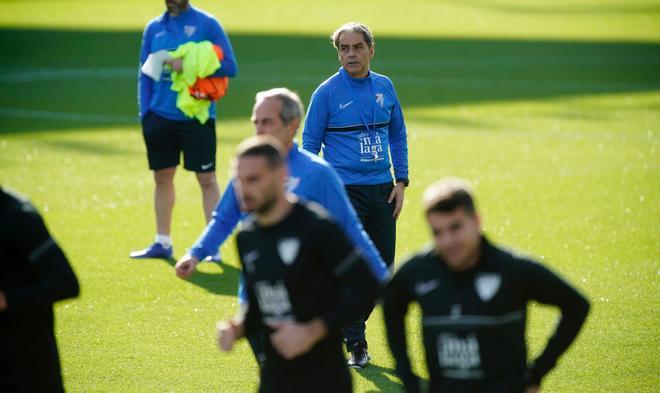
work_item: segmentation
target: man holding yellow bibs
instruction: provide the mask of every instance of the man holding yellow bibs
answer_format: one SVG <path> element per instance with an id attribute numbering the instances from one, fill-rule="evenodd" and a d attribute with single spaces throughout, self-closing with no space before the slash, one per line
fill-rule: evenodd
<path id="1" fill-rule="evenodd" d="M 173 179 L 183 151 L 184 168 L 195 173 L 202 191 L 204 213 L 208 222 L 220 196 L 215 174 L 216 139 L 215 130 L 215 101 L 225 95 L 228 84 L 228 77 L 234 77 L 238 70 L 231 43 L 217 19 L 208 13 L 189 4 L 188 0 L 166 0 L 167 11 L 151 20 L 144 30 L 140 54 L 140 70 L 138 74 L 138 103 L 144 138 L 147 149 L 149 167 L 154 172 L 155 188 L 154 201 L 155 205 L 157 233 L 155 242 L 144 250 L 134 251 L 129 255 L 133 258 L 171 258 L 173 253 L 170 231 L 175 195 Z M 219 254 L 208 258 L 219 261 Z"/>

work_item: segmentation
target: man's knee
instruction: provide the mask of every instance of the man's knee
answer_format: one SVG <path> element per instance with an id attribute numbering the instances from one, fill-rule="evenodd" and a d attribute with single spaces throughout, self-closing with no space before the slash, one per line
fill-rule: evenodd
<path id="1" fill-rule="evenodd" d="M 154 180 L 157 186 L 167 186 L 172 184 L 176 170 L 176 166 L 171 168 L 168 168 L 154 171 Z"/>
<path id="2" fill-rule="evenodd" d="M 201 172 L 196 174 L 199 184 L 202 189 L 212 189 L 217 187 L 217 182 L 214 170 L 213 172 Z"/>

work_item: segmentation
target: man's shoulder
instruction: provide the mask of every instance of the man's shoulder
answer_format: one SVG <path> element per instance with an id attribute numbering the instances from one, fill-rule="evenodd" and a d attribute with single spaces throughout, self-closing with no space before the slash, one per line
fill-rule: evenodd
<path id="1" fill-rule="evenodd" d="M 403 258 L 395 274 L 402 275 L 413 274 L 421 269 L 423 269 L 431 263 L 440 263 L 437 258 L 432 244 L 427 244 L 418 251 Z"/>
<path id="2" fill-rule="evenodd" d="M 325 224 L 332 221 L 331 215 L 329 213 L 323 206 L 316 202 L 302 198 L 297 203 L 297 208 L 300 212 L 301 218 L 309 224 L 314 223 L 321 224 Z"/>
<path id="3" fill-rule="evenodd" d="M 0 187 L 0 209 L 6 212 L 11 212 L 23 214 L 24 213 L 34 214 L 38 214 L 37 210 L 27 197 L 13 190 L 5 188 Z"/>
<path id="4" fill-rule="evenodd" d="M 488 262 L 489 268 L 494 268 L 500 270 L 514 272 L 518 272 L 527 268 L 541 265 L 532 256 L 515 249 L 500 245 L 496 245 L 489 242 L 486 246 L 489 254 L 489 260 Z"/>
<path id="5" fill-rule="evenodd" d="M 191 12 L 193 12 L 197 18 L 203 19 L 203 20 L 215 22 L 219 23 L 218 18 L 214 15 L 209 12 L 197 7 L 195 7 L 191 5 Z"/>
<path id="6" fill-rule="evenodd" d="M 392 80 L 387 76 L 373 71 L 369 71 L 372 75 L 373 80 L 376 84 L 384 87 L 393 91 L 394 91 L 394 86 Z"/>
<path id="7" fill-rule="evenodd" d="M 149 32 L 153 29 L 160 25 L 164 20 L 166 13 L 166 12 L 159 14 L 154 17 L 148 21 L 145 28 L 145 32 Z"/>
<path id="8" fill-rule="evenodd" d="M 319 94 L 321 92 L 325 92 L 333 88 L 336 84 L 340 82 L 339 77 L 340 79 L 340 75 L 339 72 L 337 72 L 330 76 L 322 82 L 321 82 L 315 91 L 314 94 L 315 95 Z"/>

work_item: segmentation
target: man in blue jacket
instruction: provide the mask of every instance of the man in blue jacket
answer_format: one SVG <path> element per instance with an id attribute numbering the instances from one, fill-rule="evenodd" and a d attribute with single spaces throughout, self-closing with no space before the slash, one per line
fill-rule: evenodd
<path id="1" fill-rule="evenodd" d="M 381 282 L 388 278 L 388 270 L 378 251 L 360 223 L 340 179 L 330 165 L 321 158 L 299 148 L 293 139 L 299 127 L 303 114 L 303 105 L 296 94 L 285 88 L 278 88 L 258 93 L 252 116 L 257 135 L 271 135 L 281 141 L 288 151 L 287 164 L 289 169 L 288 190 L 305 200 L 316 202 L 328 210 L 335 222 L 344 230 L 351 241 L 363 254 L 376 278 Z M 190 276 L 199 262 L 216 251 L 221 244 L 227 239 L 244 215 L 231 180 L 228 185 L 205 230 L 186 256 L 182 257 L 176 264 L 176 274 L 183 279 Z M 243 304 L 247 301 L 246 294 L 241 282 L 239 290 L 239 302 Z M 350 338 L 350 331 L 343 330 L 345 340 Z M 260 348 L 253 348 L 257 354 Z"/>
<path id="2" fill-rule="evenodd" d="M 403 204 L 405 187 L 409 184 L 408 169 L 407 134 L 401 107 L 391 79 L 370 70 L 370 61 L 374 54 L 374 38 L 368 27 L 360 23 L 350 22 L 338 28 L 331 37 L 342 66 L 339 71 L 321 84 L 312 95 L 303 133 L 303 148 L 315 154 L 322 150 L 324 159 L 334 167 L 343 181 L 351 201 L 365 228 L 389 267 L 394 263 L 396 233 L 396 221 L 400 214 Z M 369 359 L 365 334 L 365 316 L 363 320 L 357 321 L 347 328 L 350 337 L 347 343 L 352 356 L 349 366 L 360 368 L 366 366 Z"/>
<path id="3" fill-rule="evenodd" d="M 340 179 L 330 165 L 320 158 L 298 148 L 293 139 L 299 127 L 303 114 L 303 106 L 298 96 L 293 92 L 285 88 L 277 88 L 257 93 L 252 118 L 257 135 L 270 135 L 279 139 L 288 150 L 287 163 L 290 172 L 287 186 L 289 191 L 304 199 L 318 203 L 329 211 L 333 218 L 365 256 L 375 276 L 382 282 L 387 278 L 388 273 L 383 260 L 362 226 L 347 196 Z M 202 234 L 190 250 L 189 254 L 181 258 L 176 265 L 176 272 L 179 277 L 186 278 L 190 276 L 199 262 L 215 252 L 219 247 L 231 234 L 244 215 L 234 189 L 233 179 L 227 186 L 214 212 L 213 217 Z"/>
<path id="4" fill-rule="evenodd" d="M 138 103 L 150 169 L 154 171 L 155 189 L 154 196 L 157 232 L 155 242 L 146 249 L 130 253 L 132 258 L 168 258 L 173 255 L 170 234 L 171 220 L 175 197 L 173 179 L 183 151 L 184 157 L 184 168 L 195 173 L 202 191 L 204 212 L 208 222 L 219 197 L 219 190 L 215 174 L 216 139 L 215 128 L 215 102 L 209 108 L 209 119 L 203 125 L 197 120 L 186 117 L 176 106 L 177 93 L 171 90 L 172 81 L 169 69 L 179 72 L 183 69 L 181 59 L 172 59 L 159 81 L 154 81 L 140 71 L 138 75 Z M 188 0 L 166 0 L 167 11 L 150 21 L 144 31 L 140 53 L 140 67 L 150 54 L 162 50 L 173 50 L 187 42 L 209 41 L 222 50 L 223 58 L 220 62 L 221 66 L 211 77 L 232 77 L 236 75 L 237 67 L 231 44 L 221 25 L 212 15 L 190 5 Z"/>

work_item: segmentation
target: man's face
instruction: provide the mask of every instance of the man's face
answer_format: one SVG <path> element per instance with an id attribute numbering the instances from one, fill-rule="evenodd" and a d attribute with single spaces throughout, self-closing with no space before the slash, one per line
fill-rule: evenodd
<path id="1" fill-rule="evenodd" d="M 456 271 L 462 271 L 469 267 L 479 253 L 481 241 L 481 226 L 479 216 L 473 213 L 468 213 L 465 208 L 458 208 L 450 212 L 431 212 L 426 215 L 433 234 L 436 249 L 440 255 L 445 261 L 450 269 Z"/>
<path id="2" fill-rule="evenodd" d="M 178 15 L 188 7 L 189 0 L 165 0 L 165 2 L 168 12 L 174 15 Z"/>
<path id="3" fill-rule="evenodd" d="M 236 174 L 235 183 L 236 191 L 244 211 L 264 213 L 269 211 L 275 204 L 277 200 L 284 192 L 284 184 L 286 176 L 286 171 L 284 167 L 274 168 L 269 167 L 266 158 L 262 156 L 247 156 L 239 159 L 236 165 Z"/>
<path id="4" fill-rule="evenodd" d="M 293 139 L 299 124 L 300 119 L 294 119 L 287 125 L 284 124 L 280 116 L 282 105 L 280 99 L 270 97 L 257 102 L 254 107 L 251 119 L 255 127 L 255 131 L 257 135 L 268 135 L 277 138 L 285 147 L 290 148 Z"/>
<path id="5" fill-rule="evenodd" d="M 355 77 L 366 77 L 370 66 L 370 60 L 374 54 L 374 48 L 368 46 L 362 34 L 358 32 L 345 32 L 340 34 L 338 41 L 338 55 L 343 68 L 347 71 L 350 76 Z"/>

